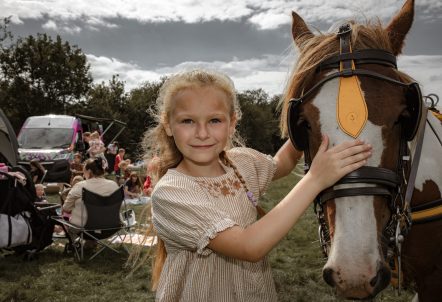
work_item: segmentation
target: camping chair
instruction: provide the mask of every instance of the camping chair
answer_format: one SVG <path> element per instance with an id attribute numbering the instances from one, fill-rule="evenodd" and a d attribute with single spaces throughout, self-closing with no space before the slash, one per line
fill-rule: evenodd
<path id="1" fill-rule="evenodd" d="M 120 214 L 122 204 L 124 209 L 126 209 L 126 205 L 124 201 L 124 189 L 121 187 L 109 196 L 104 196 L 94 193 L 83 188 L 82 194 L 83 206 L 80 211 L 87 211 L 87 218 L 83 227 L 78 226 L 70 223 L 61 218 L 54 218 L 55 221 L 69 228 L 67 236 L 74 234 L 79 237 L 69 241 L 73 242 L 72 247 L 77 257 L 81 262 L 84 258 L 84 250 L 85 240 L 92 240 L 100 245 L 100 249 L 88 259 L 90 260 L 102 252 L 106 247 L 119 254 L 119 251 L 109 245 L 117 240 L 123 242 L 128 230 L 134 225 L 129 220 L 129 216 Z M 128 252 L 127 248 L 123 245 L 124 249 Z M 113 240 L 109 241 L 110 237 Z"/>

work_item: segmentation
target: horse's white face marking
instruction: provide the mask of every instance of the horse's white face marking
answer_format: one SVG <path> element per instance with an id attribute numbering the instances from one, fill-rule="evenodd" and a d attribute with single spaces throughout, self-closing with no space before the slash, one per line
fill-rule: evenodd
<path id="1" fill-rule="evenodd" d="M 373 277 L 377 271 L 377 266 L 380 260 L 378 242 L 377 227 L 372 196 L 357 196 L 336 199 L 335 228 L 331 251 L 326 266 L 332 267 L 335 272 L 339 271 L 341 280 L 352 280 L 356 282 Z M 344 141 L 353 140 L 338 127 L 336 113 L 336 101 L 338 93 L 339 79 L 334 79 L 325 84 L 311 103 L 318 108 L 328 108 L 319 112 L 321 132 L 328 135 L 330 139 L 329 148 Z M 373 147 L 373 154 L 368 162 L 368 166 L 380 166 L 383 149 L 383 145 L 381 128 L 368 121 L 359 138 L 369 142 Z M 357 184 L 349 184 L 334 186 L 337 188 L 361 186 Z"/>
<path id="2" fill-rule="evenodd" d="M 431 129 L 428 124 L 426 126 L 424 139 L 422 147 L 422 154 L 425 154 L 425 156 L 421 156 L 419 163 L 418 171 L 415 182 L 415 188 L 422 191 L 424 186 L 425 182 L 431 180 L 436 182 L 439 188 L 439 191 L 442 192 L 442 169 L 435 168 L 435 163 L 442 163 L 442 154 L 440 151 L 440 145 L 438 140 L 433 134 Z M 439 130 L 442 129 L 436 125 L 440 125 L 440 121 L 429 112 L 428 117 L 429 122 L 433 125 L 433 129 Z M 410 145 L 412 150 L 412 155 L 414 152 L 416 138 Z M 442 133 L 436 133 L 441 139 L 442 137 Z"/>

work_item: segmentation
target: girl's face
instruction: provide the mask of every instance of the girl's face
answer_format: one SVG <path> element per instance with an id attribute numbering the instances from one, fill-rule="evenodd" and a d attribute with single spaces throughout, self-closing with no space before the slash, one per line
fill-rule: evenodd
<path id="1" fill-rule="evenodd" d="M 167 123 L 164 124 L 167 135 L 173 136 L 175 142 L 177 147 L 184 157 L 180 164 L 189 172 L 197 174 L 207 174 L 207 171 L 215 171 L 219 172 L 219 154 L 223 151 L 235 129 L 236 119 L 231 117 L 231 108 L 230 101 L 224 92 L 217 87 L 202 87 L 188 88 L 178 92 L 171 102 L 172 108 Z"/>

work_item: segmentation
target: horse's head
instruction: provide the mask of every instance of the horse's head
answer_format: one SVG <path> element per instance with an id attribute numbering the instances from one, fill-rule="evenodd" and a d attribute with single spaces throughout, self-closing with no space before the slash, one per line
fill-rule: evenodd
<path id="1" fill-rule="evenodd" d="M 373 154 L 366 166 L 386 169 L 368 169 L 360 172 L 358 184 L 348 181 L 336 185 L 320 205 L 326 229 L 328 260 L 323 270 L 324 280 L 336 288 L 339 295 L 348 298 L 365 298 L 374 296 L 388 285 L 390 278 L 390 269 L 386 261 L 388 237 L 385 231 L 390 222 L 393 197 L 388 194 L 397 183 L 396 172 L 383 175 L 384 171 L 398 171 L 402 155 L 400 151 L 415 134 L 420 114 L 419 88 L 415 85 L 408 85 L 412 80 L 396 69 L 396 56 L 401 53 L 405 37 L 412 24 L 414 12 L 414 1 L 408 0 L 401 10 L 384 29 L 379 22 L 362 25 L 351 22 L 351 31 L 342 26 L 339 33 L 315 35 L 310 31 L 301 17 L 294 13 L 292 30 L 294 41 L 300 52 L 298 63 L 287 88 L 283 105 L 282 128 L 291 138 L 297 148 L 305 151 L 306 160 L 315 155 L 321 142 L 321 134 L 328 134 L 331 146 L 352 138 L 361 138 L 373 145 Z M 344 82 L 353 78 L 352 85 Z"/>

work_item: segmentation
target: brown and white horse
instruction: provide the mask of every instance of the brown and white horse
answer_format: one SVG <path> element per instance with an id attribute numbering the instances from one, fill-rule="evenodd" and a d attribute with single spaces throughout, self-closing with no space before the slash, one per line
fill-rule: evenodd
<path id="1" fill-rule="evenodd" d="M 339 296 L 351 299 L 362 299 L 374 297 L 390 283 L 391 273 L 389 256 L 400 249 L 401 263 L 405 285 L 414 287 L 418 294 L 419 301 L 442 301 L 442 219 L 437 215 L 408 225 L 409 213 L 404 196 L 413 168 L 410 158 L 417 158 L 417 146 L 422 146 L 417 172 L 412 189 L 411 208 L 431 202 L 440 209 L 442 189 L 442 123 L 424 110 L 422 120 L 416 106 L 422 106 L 422 99 L 409 84 L 413 80 L 395 68 L 395 57 L 401 53 L 405 37 L 412 25 L 414 12 L 414 1 L 408 0 L 385 28 L 378 22 L 363 24 L 351 23 L 350 33 L 344 31 L 349 38 L 351 51 L 359 55 L 352 56 L 361 94 L 366 104 L 367 118 L 355 136 L 373 144 L 373 154 L 367 163 L 368 167 L 382 168 L 354 174 L 352 180 L 359 177 L 360 181 L 347 181 L 336 185 L 319 206 L 323 221 L 322 239 L 326 239 L 325 248 L 329 258 L 323 269 L 323 275 L 326 282 L 335 287 Z M 292 35 L 300 53 L 297 65 L 286 90 L 283 105 L 281 124 L 284 132 L 288 132 L 296 147 L 303 149 L 307 160 L 316 154 L 322 134 L 328 134 L 331 146 L 352 138 L 342 129 L 337 117 L 341 79 L 352 74 L 334 76 L 349 57 L 342 53 L 342 41 L 336 33 L 315 35 L 310 31 L 301 17 L 293 12 Z M 350 113 L 347 118 L 353 120 L 358 114 Z M 294 98 L 302 100 L 295 106 L 293 102 Z M 367 49 L 381 50 L 366 54 Z M 423 129 L 424 136 L 420 135 L 419 129 Z M 401 244 L 402 235 L 406 240 Z M 346 194 L 336 194 L 340 190 Z"/>

